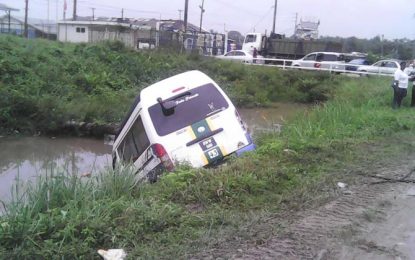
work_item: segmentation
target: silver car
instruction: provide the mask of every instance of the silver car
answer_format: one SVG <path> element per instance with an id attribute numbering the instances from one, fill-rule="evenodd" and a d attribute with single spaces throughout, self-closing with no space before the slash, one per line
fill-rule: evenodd
<path id="1" fill-rule="evenodd" d="M 381 74 L 386 74 L 393 75 L 396 71 L 396 70 L 400 68 L 400 62 L 397 60 L 381 60 L 371 65 L 367 65 L 358 67 L 357 70 L 359 72 L 363 72 Z"/>
<path id="2" fill-rule="evenodd" d="M 245 63 L 251 63 L 249 64 L 255 63 L 260 64 L 264 64 L 263 56 L 259 55 L 258 54 L 256 60 L 251 53 L 241 50 L 232 50 L 234 51 L 230 51 L 223 55 L 217 56 L 216 57 L 216 58 L 233 61 Z"/>

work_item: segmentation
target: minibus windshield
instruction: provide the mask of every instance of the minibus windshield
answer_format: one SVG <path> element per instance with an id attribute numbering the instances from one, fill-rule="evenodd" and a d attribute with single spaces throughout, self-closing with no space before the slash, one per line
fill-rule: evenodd
<path id="1" fill-rule="evenodd" d="M 190 90 L 188 95 L 182 96 L 179 95 L 176 99 L 166 99 L 177 102 L 173 114 L 169 115 L 164 115 L 161 105 L 157 103 L 148 109 L 150 116 L 158 135 L 163 136 L 176 131 L 193 124 L 207 117 L 223 110 L 227 109 L 229 105 L 224 97 L 213 84 L 210 83 Z"/>

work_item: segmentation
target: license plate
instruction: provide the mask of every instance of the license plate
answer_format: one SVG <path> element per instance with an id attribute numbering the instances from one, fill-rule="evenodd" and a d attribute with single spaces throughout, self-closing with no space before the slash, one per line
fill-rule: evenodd
<path id="1" fill-rule="evenodd" d="M 215 148 L 206 151 L 205 154 L 206 157 L 209 163 L 213 163 L 213 162 L 217 161 L 223 157 L 223 155 L 219 147 L 213 147 Z"/>
<path id="2" fill-rule="evenodd" d="M 200 146 L 203 151 L 209 150 L 210 149 L 216 146 L 217 146 L 217 144 L 213 137 L 209 138 L 200 142 L 199 143 Z"/>

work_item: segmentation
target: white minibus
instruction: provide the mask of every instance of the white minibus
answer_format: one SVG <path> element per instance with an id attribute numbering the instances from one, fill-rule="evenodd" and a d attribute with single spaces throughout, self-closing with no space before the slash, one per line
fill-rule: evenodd
<path id="1" fill-rule="evenodd" d="M 210 78 L 199 71 L 189 71 L 158 82 L 142 90 L 140 94 L 136 99 L 129 113 L 123 123 L 113 145 L 113 165 L 120 163 L 131 163 L 137 170 L 137 181 L 148 180 L 153 183 L 163 171 L 173 171 L 177 164 L 183 163 L 196 167 L 201 167 L 218 163 L 225 157 L 235 153 L 239 155 L 247 151 L 255 150 L 255 146 L 245 125 L 231 101 L 221 88 Z"/>

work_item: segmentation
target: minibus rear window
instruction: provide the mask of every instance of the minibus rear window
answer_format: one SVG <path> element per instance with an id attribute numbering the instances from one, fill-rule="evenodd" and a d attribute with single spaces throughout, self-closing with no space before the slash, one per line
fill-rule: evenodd
<path id="1" fill-rule="evenodd" d="M 224 97 L 213 84 L 210 83 L 190 90 L 188 95 L 180 96 L 173 100 L 177 104 L 172 115 L 166 116 L 163 113 L 161 105 L 158 103 L 152 106 L 148 110 L 151 118 L 158 135 L 163 136 L 176 131 L 193 124 L 217 112 L 227 109 L 229 105 Z"/>

